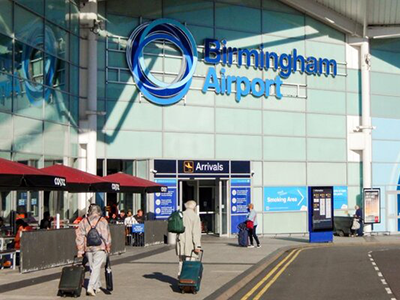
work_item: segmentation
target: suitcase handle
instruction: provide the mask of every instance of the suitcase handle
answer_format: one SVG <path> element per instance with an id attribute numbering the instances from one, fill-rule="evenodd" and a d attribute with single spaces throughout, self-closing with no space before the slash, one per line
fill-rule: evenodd
<path id="1" fill-rule="evenodd" d="M 198 261 L 202 262 L 203 257 L 204 253 L 204 250 L 202 249 L 200 249 L 201 257 L 200 255 L 200 260 Z M 192 259 L 193 253 L 196 253 L 194 252 L 196 251 L 192 250 L 190 258 Z"/>
<path id="2" fill-rule="evenodd" d="M 73 261 L 72 266 L 75 266 L 80 265 L 85 267 L 85 266 L 88 261 L 86 256 L 84 253 L 84 257 L 83 255 L 82 260 L 79 260 L 77 255 L 75 255 Z"/>

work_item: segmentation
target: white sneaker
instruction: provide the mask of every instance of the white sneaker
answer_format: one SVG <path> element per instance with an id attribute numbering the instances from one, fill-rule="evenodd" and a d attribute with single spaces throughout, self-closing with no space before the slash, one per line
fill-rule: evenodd
<path id="1" fill-rule="evenodd" d="M 96 294 L 94 290 L 90 288 L 89 288 L 86 293 L 87 296 L 96 296 Z"/>
<path id="2" fill-rule="evenodd" d="M 257 245 L 257 248 L 261 248 L 261 245 Z"/>
<path id="3" fill-rule="evenodd" d="M 248 248 L 254 248 L 254 245 L 250 245 L 248 246 L 246 247 Z"/>

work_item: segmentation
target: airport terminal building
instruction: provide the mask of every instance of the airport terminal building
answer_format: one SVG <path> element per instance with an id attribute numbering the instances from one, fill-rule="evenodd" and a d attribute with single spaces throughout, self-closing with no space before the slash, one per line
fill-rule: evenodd
<path id="1" fill-rule="evenodd" d="M 258 214 L 258 233 L 263 234 L 307 232 L 307 188 L 313 186 L 332 186 L 334 190 L 334 214 L 338 216 L 353 215 L 355 204 L 362 205 L 363 188 L 381 188 L 380 223 L 374 224 L 373 231 L 400 232 L 400 30 L 400 8 L 392 7 L 391 1 L 356 0 L 352 2 L 328 0 L 85 0 L 2 0 L 0 7 L 0 157 L 17 161 L 39 168 L 60 163 L 102 176 L 121 171 L 168 185 L 168 193 L 149 195 L 144 199 L 134 194 L 96 194 L 96 201 L 103 206 L 117 205 L 123 210 L 143 208 L 157 219 L 164 219 L 187 200 L 194 199 L 197 203 L 204 231 L 223 236 L 231 236 L 246 213 L 246 205 L 252 201 Z M 71 220 L 87 206 L 87 196 L 67 193 L 55 193 L 45 198 L 43 192 L 1 192 L 0 215 L 7 218 L 11 210 L 30 212 L 40 220 L 45 210 Z"/>

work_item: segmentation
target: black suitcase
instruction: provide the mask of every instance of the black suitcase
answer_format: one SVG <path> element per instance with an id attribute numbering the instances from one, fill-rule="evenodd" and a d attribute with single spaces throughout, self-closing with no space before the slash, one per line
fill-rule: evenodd
<path id="1" fill-rule="evenodd" d="M 202 277 L 203 269 L 202 261 L 203 255 L 203 250 L 201 250 L 201 256 L 199 261 L 184 261 L 183 264 L 181 273 L 179 279 L 178 285 L 182 293 L 189 291 L 195 294 L 200 290 L 200 286 Z"/>
<path id="2" fill-rule="evenodd" d="M 59 286 L 58 292 L 58 296 L 66 297 L 67 296 L 80 297 L 84 281 L 85 269 L 82 265 L 75 265 L 71 266 L 63 267 L 62 271 Z"/>
<path id="3" fill-rule="evenodd" d="M 242 247 L 247 247 L 248 245 L 248 230 L 245 222 L 238 224 L 239 233 L 238 234 L 238 245 Z"/>

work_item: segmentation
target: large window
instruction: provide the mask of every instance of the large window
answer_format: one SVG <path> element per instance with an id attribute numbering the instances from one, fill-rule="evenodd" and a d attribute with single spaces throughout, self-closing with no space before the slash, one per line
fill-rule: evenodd
<path id="1" fill-rule="evenodd" d="M 3 134 L 0 138 L 1 157 L 5 157 L 39 168 L 44 166 L 76 159 L 78 152 L 79 86 L 79 9 L 76 1 L 64 0 L 0 0 L 0 129 Z M 53 215 L 60 213 L 62 217 L 71 218 L 77 211 L 77 200 L 75 195 L 64 197 L 63 193 L 48 193 L 43 200 L 43 192 L 18 191 L 0 195 L 0 216 L 8 217 L 10 211 L 15 210 L 27 217 L 31 216 L 39 220 L 46 209 Z"/>

